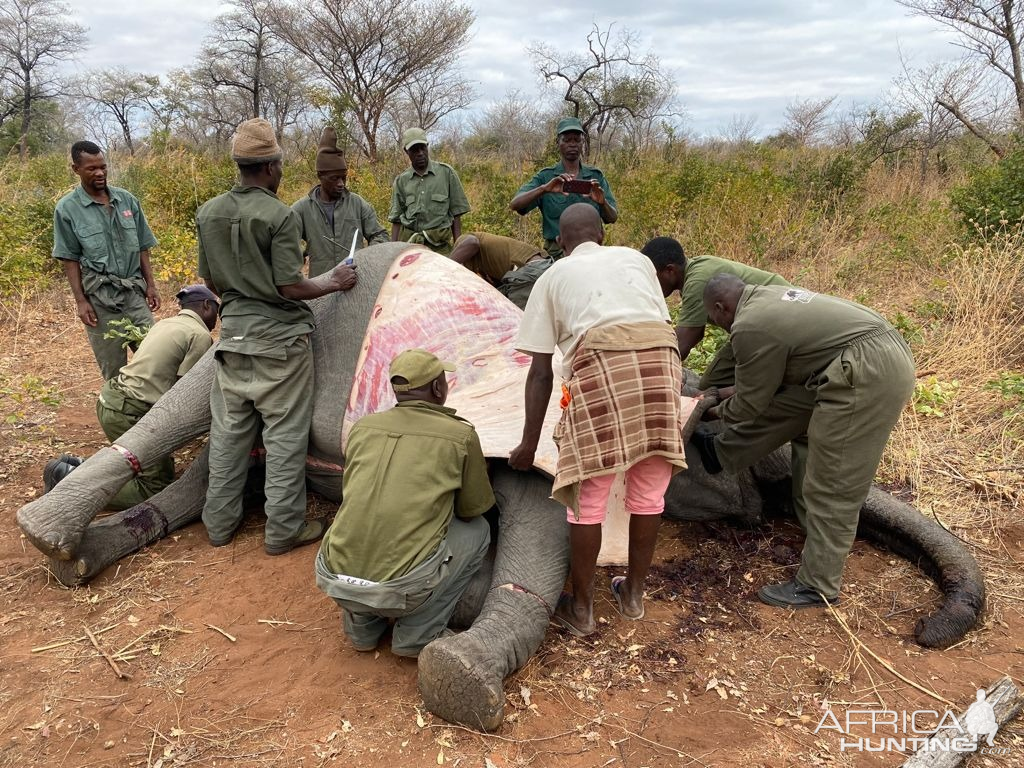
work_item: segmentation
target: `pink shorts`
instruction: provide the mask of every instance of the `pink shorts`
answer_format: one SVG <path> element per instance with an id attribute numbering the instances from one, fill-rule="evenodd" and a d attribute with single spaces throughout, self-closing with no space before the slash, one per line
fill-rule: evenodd
<path id="1" fill-rule="evenodd" d="M 672 475 L 672 465 L 663 456 L 649 456 L 625 471 L 625 508 L 628 513 L 642 515 L 658 515 L 664 511 L 664 496 Z M 615 477 L 615 473 L 582 480 L 579 497 L 579 520 L 571 508 L 567 509 L 568 523 L 590 525 L 603 523 L 606 516 L 608 499 Z"/>

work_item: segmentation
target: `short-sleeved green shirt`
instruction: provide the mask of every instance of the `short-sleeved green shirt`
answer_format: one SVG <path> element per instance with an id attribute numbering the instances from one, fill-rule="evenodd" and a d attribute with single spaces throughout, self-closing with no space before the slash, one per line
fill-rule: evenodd
<path id="1" fill-rule="evenodd" d="M 147 222 L 138 200 L 126 190 L 108 185 L 109 208 L 91 198 L 80 185 L 59 200 L 54 211 L 54 244 L 52 254 L 56 259 L 79 262 L 84 269 L 123 278 L 141 277 L 140 253 L 158 244 Z"/>
<path id="2" fill-rule="evenodd" d="M 559 233 L 559 220 L 563 211 L 572 204 L 583 202 L 590 204 L 600 213 L 600 207 L 587 195 L 572 193 L 567 195 L 559 194 L 545 194 L 521 211 L 522 215 L 536 208 L 540 208 L 542 219 L 542 237 L 553 242 Z M 617 204 L 603 172 L 598 168 L 581 163 L 576 179 L 585 180 L 597 179 L 608 204 L 617 210 Z M 544 168 L 537 172 L 532 179 L 520 187 L 516 195 L 533 190 L 546 184 L 556 177 L 566 172 L 563 164 L 560 160 L 556 165 Z"/>
<path id="3" fill-rule="evenodd" d="M 302 270 L 301 224 L 298 215 L 267 189 L 251 186 L 236 186 L 230 191 L 212 199 L 201 206 L 196 215 L 199 251 L 199 275 L 214 285 L 220 293 L 222 318 L 221 349 L 247 351 L 230 345 L 232 338 L 251 335 L 283 341 L 293 328 L 296 335 L 312 331 L 313 314 L 305 302 L 286 298 L 279 293 L 278 287 L 297 283 L 303 279 Z"/>
<path id="4" fill-rule="evenodd" d="M 212 345 L 213 341 L 209 330 L 198 314 L 191 310 L 181 310 L 177 315 L 157 322 L 149 331 L 137 351 L 113 381 L 113 385 L 125 395 L 139 401 L 153 404 L 193 367 Z"/>
<path id="5" fill-rule="evenodd" d="M 687 258 L 683 286 L 680 291 L 681 303 L 677 327 L 705 327 L 710 321 L 704 307 L 703 294 L 708 281 L 716 274 L 723 273 L 734 275 L 750 285 L 772 285 L 791 286 L 790 282 L 776 274 L 740 263 L 710 255 Z"/>
<path id="6" fill-rule="evenodd" d="M 353 426 L 346 446 L 342 505 L 321 547 L 327 565 L 333 572 L 381 583 L 402 576 L 435 552 L 447 532 L 453 514 L 466 520 L 489 510 L 495 502 L 487 474 L 486 462 L 475 429 L 452 409 L 422 401 L 406 401 L 389 410 L 363 417 Z"/>
<path id="7" fill-rule="evenodd" d="M 471 210 L 459 177 L 454 169 L 445 163 L 430 161 L 424 175 L 417 174 L 410 168 L 396 177 L 393 187 L 392 200 L 388 220 L 416 232 L 451 227 L 454 217 L 464 215 Z"/>
<path id="8" fill-rule="evenodd" d="M 386 242 L 390 239 L 387 233 L 380 225 L 376 213 L 367 201 L 357 194 L 346 191 L 334 205 L 333 222 L 329 221 L 318 199 L 320 186 L 315 186 L 311 192 L 293 204 L 292 208 L 299 216 L 302 230 L 301 235 L 306 244 L 306 255 L 309 261 L 309 275 L 313 277 L 319 275 L 335 266 L 348 256 L 355 232 L 359 233 L 356 243 L 357 248 L 363 247 L 364 238 L 368 245 Z"/>

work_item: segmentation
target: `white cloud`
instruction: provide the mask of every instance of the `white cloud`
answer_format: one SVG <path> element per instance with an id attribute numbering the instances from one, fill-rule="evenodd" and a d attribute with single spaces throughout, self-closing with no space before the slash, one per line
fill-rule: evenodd
<path id="1" fill-rule="evenodd" d="M 838 95 L 843 104 L 869 102 L 882 94 L 899 70 L 899 49 L 916 56 L 918 62 L 956 56 L 941 31 L 925 19 L 910 16 L 893 0 L 684 0 L 649 0 L 635 7 L 617 0 L 551 4 L 550 0 L 522 0 L 504 4 L 470 0 L 477 14 L 470 44 L 460 63 L 466 75 L 479 82 L 478 111 L 513 88 L 525 94 L 537 94 L 540 83 L 525 48 L 540 40 L 557 50 L 585 52 L 587 34 L 596 22 L 603 30 L 610 23 L 633 30 L 642 41 L 640 54 L 651 50 L 674 76 L 693 131 L 701 135 L 719 131 L 737 114 L 757 114 L 760 131 L 771 132 L 780 126 L 786 106 L 794 100 Z M 70 0 L 74 20 L 89 27 L 92 46 L 78 58 L 76 69 L 123 66 L 133 70 L 161 74 L 173 68 L 188 65 L 199 49 L 211 19 L 226 6 L 205 0 L 137 0 L 129 5 L 109 6 Z"/>

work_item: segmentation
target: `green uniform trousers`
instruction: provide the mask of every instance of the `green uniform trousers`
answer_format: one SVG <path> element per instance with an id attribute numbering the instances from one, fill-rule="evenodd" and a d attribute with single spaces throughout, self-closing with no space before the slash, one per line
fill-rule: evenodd
<path id="1" fill-rule="evenodd" d="M 714 442 L 724 469 L 736 472 L 788 441 L 792 441 L 793 498 L 796 516 L 807 534 L 797 581 L 833 599 L 839 593 L 845 560 L 854 541 L 860 510 L 869 490 L 890 433 L 914 390 L 915 372 L 912 354 L 897 330 L 863 338 L 843 350 L 801 393 L 799 387 L 784 387 L 766 410 L 752 422 L 728 427 Z"/>
<path id="2" fill-rule="evenodd" d="M 435 230 L 430 230 L 429 234 L 433 242 L 429 241 L 425 233 L 417 232 L 401 225 L 399 235 L 399 240 L 415 244 L 425 245 L 431 251 L 440 255 L 449 255 L 454 247 L 453 236 L 451 227 Z"/>
<path id="3" fill-rule="evenodd" d="M 285 360 L 225 351 L 216 353 L 216 371 L 211 397 L 210 462 L 208 491 L 202 517 L 211 541 L 228 541 L 243 519 L 243 494 L 249 467 L 249 457 L 262 421 L 264 447 L 266 451 L 265 510 L 267 518 L 265 541 L 270 547 L 293 542 L 303 528 L 306 507 L 305 472 L 309 429 L 312 415 L 313 361 L 308 339 L 303 336 L 287 347 Z"/>
<path id="4" fill-rule="evenodd" d="M 97 418 L 108 440 L 113 443 L 136 424 L 151 408 L 150 404 L 126 396 L 112 386 L 109 380 L 102 389 L 96 404 L 96 412 Z M 160 459 L 156 464 L 146 467 L 122 488 L 107 504 L 107 508 L 115 510 L 124 510 L 139 504 L 165 488 L 174 480 L 174 463 L 172 455 Z"/>
<path id="5" fill-rule="evenodd" d="M 388 618 L 395 618 L 392 640 L 392 652 L 401 656 L 417 656 L 422 648 L 442 634 L 470 580 L 478 570 L 489 546 L 490 528 L 485 518 L 478 516 L 468 520 L 452 519 L 446 537 L 431 556 L 403 576 L 385 583 L 355 584 L 333 578 L 319 554 L 316 563 L 317 585 L 342 608 L 344 631 L 356 648 L 367 649 L 374 647 L 388 628 Z"/>
<path id="6" fill-rule="evenodd" d="M 148 328 L 153 325 L 153 317 L 144 295 L 135 290 L 123 291 L 123 308 L 118 310 L 108 309 L 88 296 L 98 319 L 96 327 L 85 326 L 88 339 L 104 380 L 108 381 L 116 376 L 127 362 L 127 351 L 121 338 L 104 339 L 104 334 L 112 330 L 109 326 L 110 321 L 127 318 L 135 325 Z M 135 350 L 138 345 L 130 345 L 131 349 Z"/>
<path id="7" fill-rule="evenodd" d="M 539 278 L 554 262 L 549 258 L 542 258 L 528 263 L 522 267 L 506 273 L 497 286 L 497 290 L 524 311 L 534 285 Z"/>

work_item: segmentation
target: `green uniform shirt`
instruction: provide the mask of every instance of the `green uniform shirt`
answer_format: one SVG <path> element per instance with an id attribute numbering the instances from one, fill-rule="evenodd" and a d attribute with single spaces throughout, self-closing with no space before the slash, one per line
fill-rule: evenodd
<path id="1" fill-rule="evenodd" d="M 443 229 L 451 226 L 454 218 L 470 212 L 470 206 L 457 173 L 450 165 L 430 160 L 426 172 L 421 177 L 410 168 L 395 178 L 388 221 L 397 223 L 415 232 L 434 229 Z"/>
<path id="2" fill-rule="evenodd" d="M 310 193 L 293 204 L 292 208 L 300 218 L 302 239 L 306 244 L 306 256 L 310 262 L 309 275 L 313 277 L 322 274 L 335 266 L 348 256 L 356 231 L 360 235 L 356 243 L 357 248 L 363 247 L 364 239 L 367 245 L 388 242 L 389 235 L 380 224 L 376 214 L 370 204 L 357 194 L 347 191 L 335 202 L 333 222 L 329 221 L 319 200 L 319 185 L 312 189 Z"/>
<path id="3" fill-rule="evenodd" d="M 454 410 L 422 401 L 406 401 L 389 410 L 363 417 L 353 426 L 346 449 L 342 504 L 321 548 L 332 572 L 378 582 L 399 578 L 432 554 L 446 534 L 453 514 L 464 519 L 478 516 L 495 504 L 478 435 L 471 424 L 456 416 Z"/>
<path id="4" fill-rule="evenodd" d="M 704 327 L 710 322 L 704 307 L 703 295 L 707 282 L 716 274 L 727 273 L 738 277 L 749 285 L 769 285 L 792 286 L 789 282 L 777 274 L 758 269 L 741 263 L 709 255 L 687 258 L 683 287 L 680 291 L 681 303 L 677 327 Z"/>
<path id="5" fill-rule="evenodd" d="M 142 278 L 139 253 L 156 245 L 157 241 L 149 227 L 138 200 L 126 190 L 109 185 L 110 209 L 91 198 L 82 187 L 78 186 L 59 200 L 54 211 L 54 242 L 52 254 L 57 259 L 80 262 L 82 267 L 94 272 L 124 278 Z"/>
<path id="6" fill-rule="evenodd" d="M 813 385 L 814 380 L 844 348 L 864 337 L 883 334 L 894 330 L 883 317 L 869 308 L 840 298 L 782 286 L 748 286 L 744 290 L 738 303 L 731 333 L 731 339 L 736 361 L 735 377 L 736 391 L 722 406 L 722 418 L 729 424 L 750 421 L 763 412 L 782 385 Z"/>
<path id="7" fill-rule="evenodd" d="M 230 191 L 214 198 L 201 206 L 196 215 L 199 252 L 199 275 L 214 284 L 221 296 L 221 350 L 285 357 L 281 345 L 298 336 L 310 333 L 313 327 L 313 314 L 305 302 L 285 298 L 278 292 L 278 286 L 292 285 L 302 280 L 301 222 L 298 215 L 267 189 L 250 186 L 236 186 Z"/>
<path id="8" fill-rule="evenodd" d="M 177 380 L 186 374 L 212 345 L 213 341 L 208 328 L 198 314 L 191 310 L 181 310 L 177 315 L 157 322 L 149 331 L 137 351 L 111 383 L 126 396 L 152 405 L 175 384 Z"/>
<path id="9" fill-rule="evenodd" d="M 567 195 L 546 193 L 523 210 L 522 215 L 539 206 L 542 217 L 542 237 L 553 242 L 559 233 L 559 220 L 562 213 L 567 207 L 575 203 L 584 202 L 591 205 L 600 212 L 600 207 L 587 195 L 572 193 Z M 532 179 L 521 187 L 515 195 L 521 194 L 545 185 L 554 178 L 566 172 L 563 164 L 560 160 L 556 165 L 544 168 L 537 172 Z M 582 180 L 596 179 L 604 193 L 608 204 L 617 210 L 617 204 L 604 175 L 600 169 L 580 163 L 580 170 L 576 178 Z"/>

